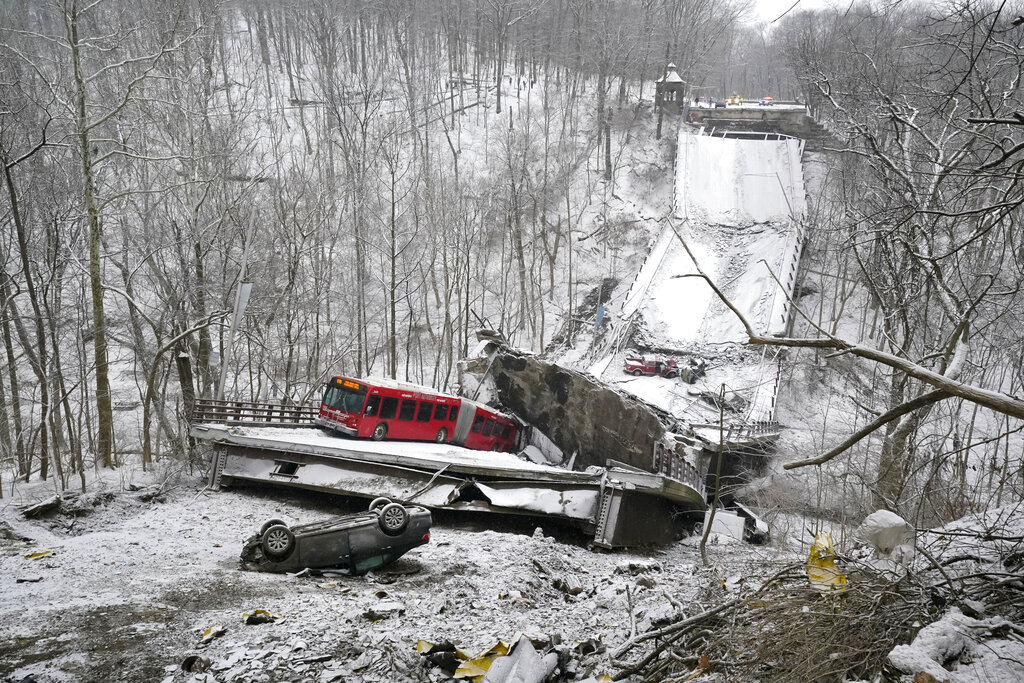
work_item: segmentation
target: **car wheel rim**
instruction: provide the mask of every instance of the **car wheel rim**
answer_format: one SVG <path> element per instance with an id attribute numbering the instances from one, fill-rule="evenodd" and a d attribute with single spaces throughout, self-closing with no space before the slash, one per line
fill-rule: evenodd
<path id="1" fill-rule="evenodd" d="M 396 529 L 400 527 L 403 519 L 402 510 L 393 509 L 386 512 L 384 518 L 385 525 L 390 529 Z"/>
<path id="2" fill-rule="evenodd" d="M 267 545 L 270 550 L 275 553 L 279 553 L 284 551 L 288 547 L 289 543 L 287 536 L 283 531 L 274 531 L 269 533 L 267 539 Z"/>

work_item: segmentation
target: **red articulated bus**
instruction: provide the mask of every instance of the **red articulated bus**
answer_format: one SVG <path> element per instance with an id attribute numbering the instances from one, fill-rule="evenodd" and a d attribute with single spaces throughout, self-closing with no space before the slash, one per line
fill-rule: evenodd
<path id="1" fill-rule="evenodd" d="M 397 439 L 451 443 L 472 449 L 514 452 L 516 447 L 517 426 L 512 420 L 485 406 L 467 399 L 437 393 L 425 387 L 381 379 L 368 380 L 334 377 L 327 384 L 315 425 L 350 436 L 370 437 L 376 440 Z"/>

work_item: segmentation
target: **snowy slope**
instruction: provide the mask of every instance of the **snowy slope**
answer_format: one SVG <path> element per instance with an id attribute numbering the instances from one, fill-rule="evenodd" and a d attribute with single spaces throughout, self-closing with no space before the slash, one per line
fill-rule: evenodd
<path id="1" fill-rule="evenodd" d="M 675 169 L 674 219 L 667 221 L 617 313 L 620 320 L 638 323 L 644 346 L 676 350 L 709 360 L 710 371 L 701 384 L 708 390 L 725 385 L 751 402 L 748 420 L 767 420 L 773 418 L 775 369 L 764 364 L 761 352 L 735 349 L 747 338 L 740 320 L 724 305 L 698 273 L 702 272 L 719 286 L 758 332 L 782 333 L 788 313 L 788 299 L 800 247 L 798 223 L 806 207 L 801 165 L 802 141 L 792 138 L 769 140 L 763 136 L 734 139 L 697 134 L 685 126 L 679 131 Z M 589 370 L 604 380 L 622 383 L 623 388 L 689 421 L 707 421 L 710 415 L 679 382 L 653 378 L 631 379 L 621 374 L 622 358 L 630 351 L 619 344 Z M 630 326 L 620 323 L 619 334 Z"/>

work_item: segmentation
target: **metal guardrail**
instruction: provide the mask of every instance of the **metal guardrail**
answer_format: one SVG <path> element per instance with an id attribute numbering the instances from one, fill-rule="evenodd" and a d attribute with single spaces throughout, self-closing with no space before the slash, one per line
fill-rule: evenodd
<path id="1" fill-rule="evenodd" d="M 250 426 L 302 426 L 311 425 L 319 410 L 317 406 L 300 406 L 291 404 L 205 399 L 200 399 L 196 401 L 192 417 L 192 424 L 234 424 Z"/>
<path id="2" fill-rule="evenodd" d="M 703 495 L 704 491 L 704 479 L 696 467 L 686 460 L 683 454 L 665 447 L 657 442 L 654 449 L 653 471 L 686 484 Z"/>

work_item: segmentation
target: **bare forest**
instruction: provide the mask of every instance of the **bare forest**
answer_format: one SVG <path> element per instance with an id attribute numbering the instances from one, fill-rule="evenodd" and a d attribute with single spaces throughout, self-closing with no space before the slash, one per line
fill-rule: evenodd
<path id="1" fill-rule="evenodd" d="M 195 643 L 196 626 L 240 612 L 254 593 L 292 606 L 296 632 L 350 667 L 326 670 L 325 659 L 251 656 L 259 638 L 210 648 L 239 671 L 261 657 L 267 674 L 194 680 L 301 680 L 437 680 L 408 645 L 420 637 L 476 637 L 499 621 L 510 634 L 559 622 L 575 642 L 601 641 L 558 680 L 779 680 L 943 680 L 892 655 L 951 611 L 1014 643 L 1001 662 L 1022 675 L 1024 479 L 1024 3 L 1005 1 L 798 3 L 772 22 L 757 22 L 757 1 L 733 0 L 0 0 L 0 499 L 0 512 L 48 496 L 98 496 L 120 476 L 120 498 L 91 503 L 97 522 L 50 523 L 47 536 L 77 568 L 93 551 L 78 535 L 114 529 L 121 514 L 148 554 L 164 552 L 151 528 L 180 526 L 172 584 L 155 604 L 172 603 L 205 581 L 222 589 L 211 604 L 157 616 L 141 608 L 125 621 L 167 625 L 153 657 L 125 644 L 123 680 L 181 680 L 180 652 Z M 792 218 L 803 241 L 785 335 L 757 329 L 678 237 L 721 307 L 739 318 L 742 339 L 665 349 L 647 328 L 647 349 L 708 357 L 710 369 L 757 356 L 775 363 L 777 442 L 742 486 L 726 492 L 757 510 L 773 529 L 768 549 L 721 548 L 713 562 L 693 538 L 637 558 L 593 553 L 536 532 L 471 532 L 441 517 L 453 539 L 430 545 L 408 576 L 380 585 L 302 584 L 331 604 L 293 596 L 290 585 L 235 573 L 235 543 L 261 515 L 298 518 L 329 506 L 279 494 L 242 500 L 204 491 L 210 453 L 189 437 L 191 406 L 204 397 L 315 406 L 332 375 L 393 378 L 456 393 L 481 327 L 499 331 L 509 346 L 584 374 L 609 346 L 597 304 L 623 300 L 662 231 L 678 227 L 674 161 L 684 136 L 707 134 L 689 107 L 741 96 L 751 105 L 806 107 L 809 135 L 800 148 L 807 211 Z M 854 529 L 875 509 L 901 514 L 923 554 L 898 580 L 852 578 L 844 603 L 807 587 L 806 561 L 817 531 L 832 529 L 842 554 L 854 545 Z M 403 622 L 373 631 L 385 617 L 352 618 L 370 600 L 406 589 Z M 654 84 L 673 71 L 682 79 L 680 108 L 658 106 Z M 966 672 L 974 661 L 965 649 L 938 662 L 965 683 L 1001 678 Z M 48 612 L 26 626 L 59 641 L 64 623 Z M 135 475 L 157 488 L 142 504 L 124 493 Z M 549 579 L 576 571 L 586 585 L 570 596 Z M 354 669 L 359 649 L 387 651 L 386 663 Z M 149 590 L 148 556 L 122 577 Z M 755 223 L 715 237 L 737 243 L 765 227 Z M 81 579 L 87 591 L 119 574 L 105 568 Z M 83 644 L 95 628 L 84 618 L 67 629 Z M 101 537 L 100 550 L 121 562 L 121 542 Z M 0 646 L 0 659 L 35 666 L 16 650 Z M 105 653 L 81 670 L 95 676 L 112 662 Z M 635 342 L 611 322 L 622 352 Z M 53 600 L 49 585 L 18 586 Z"/>
<path id="2" fill-rule="evenodd" d="M 107 468 L 140 450 L 146 467 L 155 457 L 184 455 L 183 410 L 192 396 L 213 396 L 223 366 L 227 397 L 309 402 L 329 373 L 378 374 L 443 387 L 452 385 L 454 362 L 469 352 L 472 330 L 488 323 L 522 346 L 543 349 L 580 294 L 573 269 L 588 207 L 612 194 L 615 162 L 637 116 L 650 115 L 651 83 L 671 59 L 708 81 L 741 12 L 729 3 L 460 1 L 426 2 L 136 2 L 106 0 L 99 2 L 3 3 L 2 36 L 3 283 L 4 370 L 0 396 L 0 449 L 21 476 L 56 476 L 65 487 L 95 462 Z M 225 354 L 237 284 L 253 282 L 250 305 L 237 325 L 234 354 Z M 141 426 L 119 434 L 113 413 L 140 407 Z"/>

